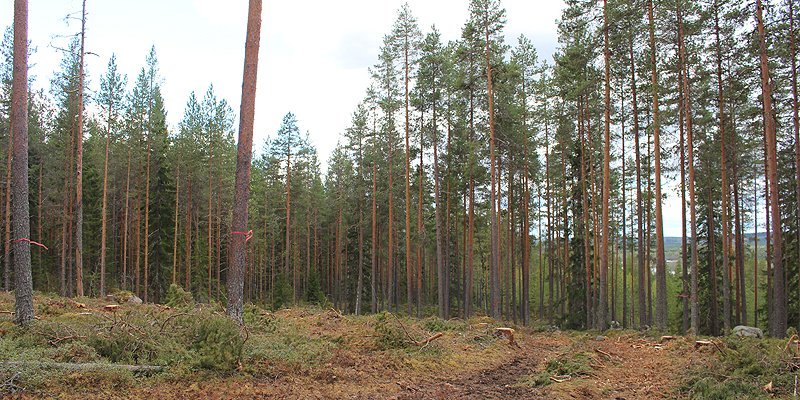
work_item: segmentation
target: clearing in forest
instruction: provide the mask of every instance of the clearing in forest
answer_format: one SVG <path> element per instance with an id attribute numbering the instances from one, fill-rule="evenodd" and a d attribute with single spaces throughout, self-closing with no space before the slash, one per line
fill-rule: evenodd
<path id="1" fill-rule="evenodd" d="M 716 339 L 709 345 L 697 346 L 694 339 L 684 337 L 664 338 L 634 331 L 585 332 L 564 332 L 541 324 L 535 329 L 503 324 L 485 317 L 467 320 L 411 319 L 387 313 L 367 316 L 344 315 L 330 307 L 306 307 L 270 311 L 254 306 L 246 307 L 244 330 L 223 316 L 220 305 L 199 304 L 173 293 L 171 306 L 36 296 L 38 321 L 27 329 L 11 324 L 12 297 L 0 293 L 0 394 L 18 398 L 108 399 L 113 398 L 166 398 L 427 399 L 575 399 L 636 399 L 707 398 L 733 391 L 744 398 L 790 394 L 791 374 L 768 376 L 792 359 L 794 353 L 773 340 Z M 160 370 L 138 370 L 123 366 L 163 366 Z M 513 328 L 513 344 L 507 332 L 496 328 Z"/>

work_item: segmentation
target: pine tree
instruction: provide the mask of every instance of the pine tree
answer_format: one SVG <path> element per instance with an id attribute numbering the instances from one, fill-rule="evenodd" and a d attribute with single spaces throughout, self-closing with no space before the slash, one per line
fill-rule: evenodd
<path id="1" fill-rule="evenodd" d="M 25 325 L 31 323 L 34 319 L 33 294 L 33 285 L 31 269 L 30 242 L 30 222 L 28 196 L 28 69 L 28 0 L 14 0 L 14 43 L 13 76 L 11 107 L 11 130 L 13 134 L 13 197 L 13 225 L 14 233 L 13 248 L 14 254 L 15 320 L 16 324 Z"/>
<path id="2" fill-rule="evenodd" d="M 250 181 L 250 170 L 252 155 L 252 142 L 259 47 L 260 43 L 261 17 L 262 4 L 261 0 L 250 0 L 249 4 L 242 93 L 236 175 L 236 192 L 231 227 L 234 232 L 246 232 L 248 219 L 248 204 Z M 228 275 L 228 302 L 226 310 L 227 315 L 239 323 L 243 323 L 243 293 L 245 269 L 246 235 L 235 234 L 231 241 L 231 248 L 233 262 Z"/>
<path id="3" fill-rule="evenodd" d="M 101 87 L 98 97 L 98 102 L 106 118 L 106 128 L 105 149 L 103 163 L 102 221 L 100 259 L 100 296 L 104 298 L 106 291 L 106 270 L 107 254 L 106 256 L 108 213 L 108 180 L 109 158 L 112 133 L 115 129 L 118 123 L 126 82 L 126 78 L 120 75 L 117 70 L 116 57 L 113 53 L 109 61 L 106 74 L 101 79 Z"/>

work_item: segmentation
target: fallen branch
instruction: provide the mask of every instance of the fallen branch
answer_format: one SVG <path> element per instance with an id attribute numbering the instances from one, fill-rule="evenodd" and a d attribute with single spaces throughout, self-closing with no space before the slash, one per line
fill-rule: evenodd
<path id="1" fill-rule="evenodd" d="M 108 369 L 116 369 L 125 370 L 131 372 L 159 372 L 163 370 L 164 366 L 136 365 L 130 365 L 107 363 L 67 363 L 53 362 L 31 361 L 9 361 L 0 363 L 0 367 L 32 367 L 54 369 L 62 369 L 76 371 L 86 371 Z"/>
<path id="2" fill-rule="evenodd" d="M 68 340 L 81 339 L 86 339 L 86 336 L 80 335 L 71 335 L 63 337 L 58 337 L 51 340 L 49 340 L 49 343 L 54 346 L 57 346 L 60 342 Z"/>
<path id="3" fill-rule="evenodd" d="M 443 336 L 443 332 L 439 332 L 424 340 L 416 342 L 417 346 L 421 346 L 420 350 L 424 349 L 426 347 L 433 341 Z"/>
<path id="4" fill-rule="evenodd" d="M 615 357 L 611 355 L 611 354 L 599 349 L 595 349 L 596 352 L 606 357 L 607 357 L 608 360 L 611 360 Z"/>
<path id="5" fill-rule="evenodd" d="M 13 382 L 19 377 L 19 372 L 17 372 L 7 380 L 4 383 L 0 384 L 0 394 L 5 393 L 9 394 L 13 394 L 19 392 L 24 391 L 24 388 L 20 387 Z"/>
<path id="6" fill-rule="evenodd" d="M 159 333 L 163 333 L 164 330 L 169 321 L 175 318 L 181 316 L 185 316 L 190 314 L 186 313 L 176 313 L 178 314 L 174 314 L 165 319 L 161 326 Z"/>
<path id="7" fill-rule="evenodd" d="M 559 376 L 552 376 L 551 375 L 550 380 L 557 383 L 560 383 L 571 380 L 571 376 L 569 375 L 561 375 Z"/>

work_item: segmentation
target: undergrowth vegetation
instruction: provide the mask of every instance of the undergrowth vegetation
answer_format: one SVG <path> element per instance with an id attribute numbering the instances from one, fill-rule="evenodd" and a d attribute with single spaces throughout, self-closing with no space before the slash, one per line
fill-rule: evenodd
<path id="1" fill-rule="evenodd" d="M 244 310 L 244 326 L 239 326 L 226 317 L 222 305 L 197 303 L 192 295 L 175 284 L 168 290 L 167 305 L 129 304 L 117 293 L 118 304 L 86 298 L 72 300 L 54 296 L 36 295 L 38 321 L 26 327 L 14 326 L 10 312 L 14 302 L 9 295 L 0 293 L 0 381 L 10 383 L 0 389 L 0 395 L 22 390 L 30 393 L 39 392 L 58 397 L 63 389 L 77 394 L 84 390 L 102 391 L 128 387 L 149 380 L 176 382 L 190 382 L 234 376 L 274 377 L 294 373 L 306 374 L 315 369 L 323 369 L 332 362 L 353 362 L 353 356 L 343 357 L 342 352 L 362 351 L 370 355 L 379 354 L 382 361 L 407 368 L 434 368 L 450 354 L 436 341 L 420 345 L 426 338 L 439 333 L 448 335 L 448 339 L 486 348 L 498 340 L 490 334 L 491 326 L 487 323 L 468 338 L 463 335 L 471 324 L 460 320 L 445 321 L 434 317 L 419 320 L 383 313 L 372 316 L 345 316 L 312 295 L 309 300 L 321 304 L 289 309 L 278 308 L 283 304 L 269 304 L 269 308 L 248 304 Z M 132 371 L 125 366 L 162 366 L 159 372 Z M 57 363 L 94 366 L 89 370 L 75 371 Z"/>
<path id="2" fill-rule="evenodd" d="M 797 343 L 792 340 L 787 344 L 786 340 L 727 337 L 717 341 L 719 348 L 714 350 L 716 354 L 697 364 L 685 374 L 682 392 L 689 398 L 702 400 L 731 399 L 763 399 L 788 397 L 794 392 L 800 363 L 800 349 Z"/>

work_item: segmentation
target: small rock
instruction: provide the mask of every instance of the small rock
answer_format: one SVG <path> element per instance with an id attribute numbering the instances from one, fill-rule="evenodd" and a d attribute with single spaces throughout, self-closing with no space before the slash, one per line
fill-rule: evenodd
<path id="1" fill-rule="evenodd" d="M 760 328 L 754 327 L 744 326 L 740 325 L 735 327 L 732 331 L 732 335 L 742 337 L 746 337 L 763 338 L 764 336 L 763 332 Z"/>
<path id="2" fill-rule="evenodd" d="M 604 341 L 608 338 L 605 336 L 600 335 L 595 337 L 595 341 Z"/>
<path id="3" fill-rule="evenodd" d="M 133 304 L 142 304 L 143 302 L 138 296 L 134 295 L 127 300 L 128 303 Z"/>

